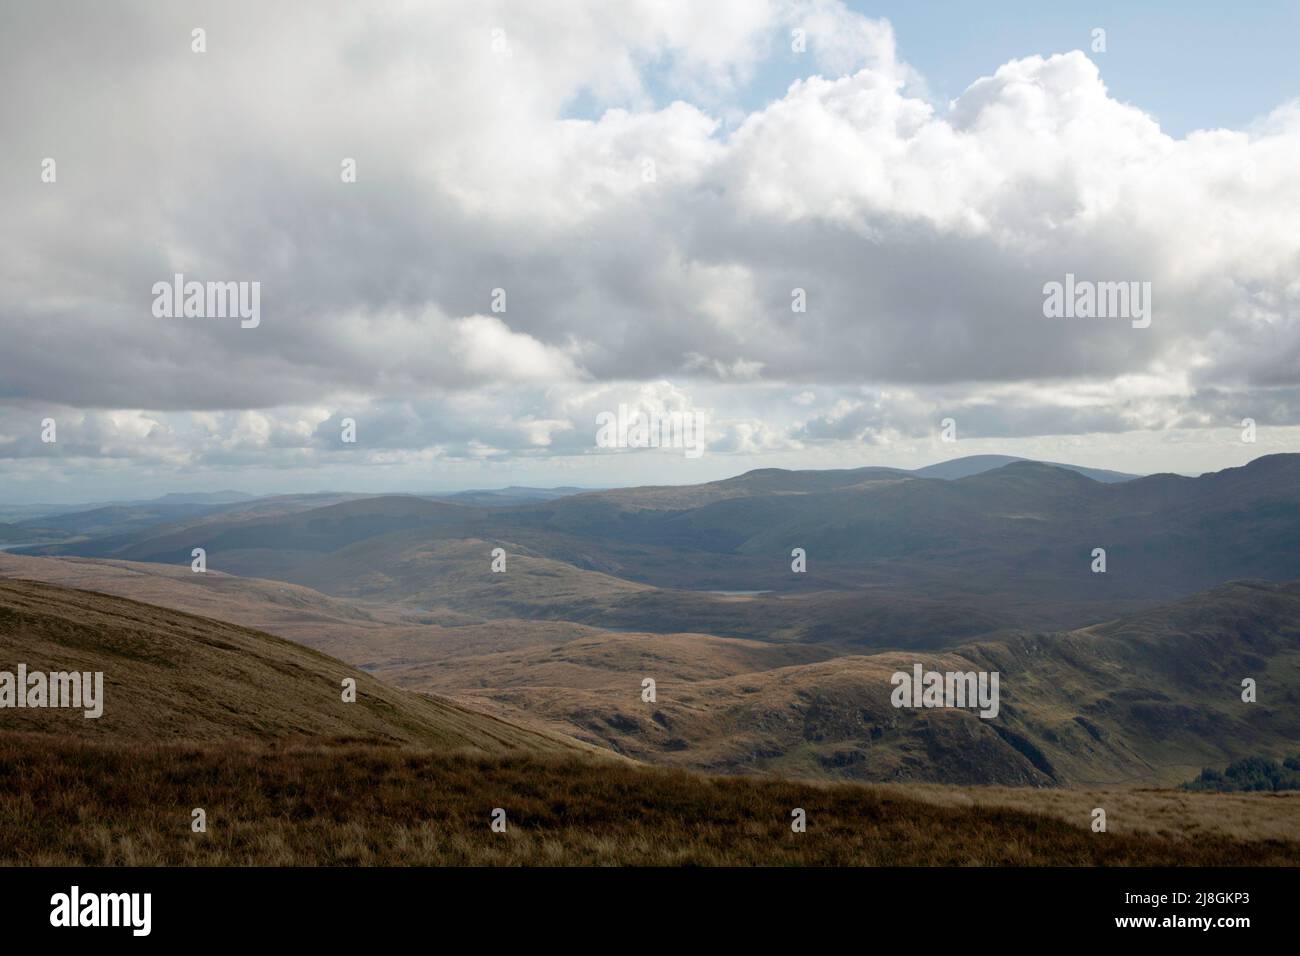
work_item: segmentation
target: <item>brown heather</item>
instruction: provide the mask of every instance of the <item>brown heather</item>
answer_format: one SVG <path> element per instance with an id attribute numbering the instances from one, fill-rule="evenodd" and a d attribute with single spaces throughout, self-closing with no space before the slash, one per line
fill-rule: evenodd
<path id="1" fill-rule="evenodd" d="M 268 745 L 238 743 L 120 744 L 62 739 L 40 734 L 0 735 L 0 862 L 21 865 L 902 865 L 1294 865 L 1300 862 L 1300 842 L 1203 835 L 1190 839 L 1141 833 L 1099 833 L 1039 814 L 993 806 L 944 806 L 900 795 L 894 788 L 721 777 L 560 756 L 493 756 L 352 743 Z M 808 811 L 808 832 L 795 835 L 788 824 L 794 806 Z M 494 806 L 508 811 L 508 833 L 493 833 L 488 825 Z M 208 833 L 191 833 L 190 811 L 198 805 L 207 811 Z"/>

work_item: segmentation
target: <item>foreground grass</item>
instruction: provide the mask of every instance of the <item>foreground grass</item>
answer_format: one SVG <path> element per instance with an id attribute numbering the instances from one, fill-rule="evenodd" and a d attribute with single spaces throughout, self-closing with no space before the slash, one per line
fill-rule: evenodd
<path id="1" fill-rule="evenodd" d="M 682 865 L 1271 865 L 1300 863 L 1300 843 L 1207 836 L 1190 841 L 1146 834 L 1097 834 L 1046 816 L 1003 808 L 940 806 L 876 788 L 737 778 L 713 778 L 687 772 L 600 763 L 573 757 L 480 756 L 354 744 L 281 746 L 111 744 L 59 741 L 40 735 L 0 736 L 0 863 L 23 865 Z M 488 823 L 496 806 L 508 812 L 508 832 L 493 833 Z M 790 811 L 797 806 L 807 810 L 807 833 L 792 833 Z M 208 832 L 191 833 L 191 809 L 206 809 Z"/>
<path id="2" fill-rule="evenodd" d="M 1241 793 L 1191 792 L 1179 789 L 1116 789 L 957 787 L 929 784 L 882 784 L 877 786 L 904 797 L 950 807 L 994 807 L 1046 815 L 1076 825 L 1087 825 L 1093 808 L 1102 807 L 1106 810 L 1108 830 L 1113 834 L 1144 834 L 1198 841 L 1209 835 L 1237 842 L 1300 841 L 1300 793 Z"/>

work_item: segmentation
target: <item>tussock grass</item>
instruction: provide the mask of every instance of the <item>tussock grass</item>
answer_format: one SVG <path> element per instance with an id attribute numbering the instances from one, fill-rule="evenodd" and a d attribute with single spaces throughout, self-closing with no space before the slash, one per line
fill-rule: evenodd
<path id="1" fill-rule="evenodd" d="M 928 784 L 907 785 L 881 784 L 883 790 L 941 806 L 981 808 L 995 807 L 1050 816 L 1077 825 L 1087 825 L 1094 807 L 1105 808 L 1109 833 L 1157 835 L 1177 839 L 1200 839 L 1206 835 L 1237 841 L 1300 841 L 1300 793 L 1241 793 L 1191 792 L 1174 789 L 1082 789 L 1060 788 L 952 787 Z"/>
<path id="2" fill-rule="evenodd" d="M 684 771 L 622 765 L 563 755 L 492 755 L 358 744 L 123 744 L 62 740 L 36 733 L 0 736 L 0 863 L 23 865 L 1292 865 L 1300 863 L 1300 842 L 1240 839 L 1205 832 L 1194 840 L 1134 832 L 1099 834 L 1050 816 L 997 806 L 941 806 L 887 788 L 706 776 Z M 493 834 L 488 823 L 495 806 L 507 810 L 508 831 Z M 208 833 L 190 832 L 191 809 L 207 810 Z M 807 810 L 807 833 L 790 832 L 790 810 Z"/>

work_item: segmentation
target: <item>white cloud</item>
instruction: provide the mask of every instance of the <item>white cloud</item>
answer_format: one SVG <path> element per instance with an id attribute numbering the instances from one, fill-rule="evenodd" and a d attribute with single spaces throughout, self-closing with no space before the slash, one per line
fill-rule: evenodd
<path id="1" fill-rule="evenodd" d="M 46 407 L 67 410 L 69 458 L 290 468 L 344 454 L 361 461 L 578 457 L 590 450 L 589 418 L 622 394 L 716 408 L 719 454 L 752 455 L 923 438 L 938 411 L 964 412 L 964 433 L 1008 438 L 1205 426 L 1252 408 L 1278 427 L 1300 422 L 1300 105 L 1285 104 L 1250 128 L 1169 137 L 1143 110 L 1109 96 L 1096 65 L 1080 52 L 1014 60 L 973 84 L 946 109 L 926 100 L 923 80 L 898 58 L 892 28 L 828 0 L 704 3 L 370 6 L 239 4 L 205 8 L 211 52 L 199 58 L 187 49 L 192 13 L 145 2 L 110 11 L 54 2 L 21 11 L 0 43 L 0 102 L 7 149 L 0 159 L 0 201 L 11 227 L 0 236 L 0 452 L 7 462 L 52 460 L 30 429 Z M 215 320 L 153 320 L 148 289 L 175 270 L 199 278 L 262 281 L 263 326 L 250 332 Z M 1042 318 L 1041 286 L 1070 272 L 1089 279 L 1152 281 L 1156 311 L 1151 329 Z M 733 124 L 737 95 L 770 57 L 788 58 L 792 28 L 807 30 L 811 75 Z M 350 409 L 371 447 L 352 454 L 327 440 Z M 60 164 L 58 185 L 39 182 L 39 159 L 53 152 Z M 358 183 L 339 182 L 341 158 L 357 158 Z M 508 292 L 508 312 L 488 315 L 492 288 Z M 492 53 L 492 29 L 505 29 L 512 55 Z M 807 291 L 808 312 L 790 311 L 793 288 Z"/>

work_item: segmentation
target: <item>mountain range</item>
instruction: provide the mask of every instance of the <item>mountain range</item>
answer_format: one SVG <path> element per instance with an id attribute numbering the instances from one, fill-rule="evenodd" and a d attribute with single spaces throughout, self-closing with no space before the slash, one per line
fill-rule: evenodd
<path id="1" fill-rule="evenodd" d="M 518 505 L 470 505 L 410 496 L 368 496 L 321 502 L 303 497 L 267 500 L 239 510 L 159 522 L 13 551 L 188 565 L 194 548 L 205 548 L 212 569 L 299 584 L 333 595 L 455 610 L 481 620 L 520 617 L 669 633 L 693 631 L 764 640 L 825 642 L 850 647 L 943 647 L 1003 628 L 1076 628 L 1237 579 L 1288 580 L 1300 577 L 1299 455 L 1277 455 L 1195 479 L 1164 474 L 1106 484 L 1067 469 L 1022 460 L 960 479 L 925 479 L 883 469 L 813 472 L 762 470 L 707 484 L 596 491 Z M 510 572 L 483 574 L 496 547 L 508 554 Z M 795 548 L 804 552 L 807 571 L 792 571 Z M 1105 573 L 1094 571 L 1098 548 L 1105 552 Z"/>
<path id="2" fill-rule="evenodd" d="M 602 490 L 509 504 L 466 503 L 411 496 L 296 496 L 34 548 L 0 557 L 0 573 L 119 594 L 278 633 L 353 664 L 398 687 L 445 696 L 473 708 L 650 762 L 730 773 L 1039 787 L 1176 783 L 1204 767 L 1255 754 L 1280 756 L 1298 731 L 1286 714 L 1300 688 L 1294 661 L 1300 557 L 1300 455 L 1277 455 L 1197 479 L 1166 475 L 1105 481 L 1043 462 L 1011 461 L 965 477 L 928 478 L 884 468 L 796 472 L 767 469 L 701 485 Z M 889 704 L 890 675 L 918 665 L 943 671 L 1000 670 L 1005 697 L 1000 719 L 986 722 L 966 712 L 900 712 Z M 1245 677 L 1260 684 L 1259 704 L 1239 700 Z M 192 549 L 205 548 L 208 572 L 190 571 Z M 655 707 L 639 696 L 646 677 L 658 682 Z M 792 569 L 794 549 L 804 550 L 806 571 Z"/>

